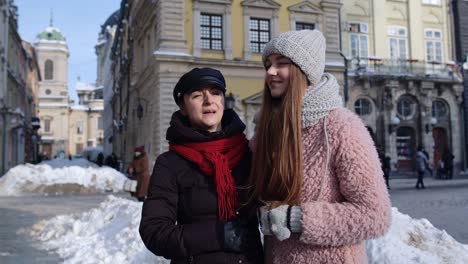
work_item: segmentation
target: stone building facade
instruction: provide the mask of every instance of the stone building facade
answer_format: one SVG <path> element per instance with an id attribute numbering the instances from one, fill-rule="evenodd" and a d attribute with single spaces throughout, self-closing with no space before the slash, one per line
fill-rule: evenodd
<path id="1" fill-rule="evenodd" d="M 41 125 L 39 132 L 41 137 L 41 152 L 49 158 L 56 157 L 80 154 L 85 147 L 93 147 L 102 146 L 103 142 L 103 134 L 102 115 L 103 109 L 102 88 L 97 88 L 92 84 L 87 84 L 78 80 L 76 84 L 76 90 L 78 94 L 79 100 L 78 104 L 74 104 L 69 97 L 67 79 L 69 49 L 65 38 L 58 28 L 52 26 L 52 22 L 44 31 L 38 34 L 34 46 L 36 50 L 41 74 L 41 81 L 39 84 L 38 101 L 39 99 L 38 115 Z"/>
<path id="2" fill-rule="evenodd" d="M 258 109 L 261 101 L 260 92 L 263 88 L 264 70 L 261 60 L 261 51 L 266 42 L 279 33 L 293 29 L 317 28 L 325 33 L 327 40 L 327 71 L 333 73 L 343 84 L 345 68 L 340 53 L 339 19 L 341 2 L 337 0 L 313 0 L 309 1 L 291 0 L 278 1 L 270 0 L 184 0 L 166 1 L 124 0 L 121 5 L 121 15 L 113 48 L 113 61 L 112 70 L 114 78 L 113 117 L 114 123 L 113 150 L 127 162 L 130 161 L 132 149 L 136 146 L 144 145 L 152 161 L 162 152 L 168 148 L 165 135 L 172 113 L 178 109 L 172 98 L 172 90 L 180 76 L 194 67 L 215 67 L 225 74 L 228 92 L 236 99 L 235 108 L 247 125 L 247 133 L 249 137 L 253 134 L 254 128 L 252 122 L 254 114 Z"/>
<path id="3" fill-rule="evenodd" d="M 343 50 L 347 57 L 348 84 L 345 88 L 347 96 L 346 106 L 360 115 L 374 138 L 378 148 L 391 158 L 393 170 L 400 172 L 412 172 L 414 168 L 414 157 L 418 146 L 424 146 L 430 157 L 430 163 L 436 170 L 440 168 L 442 156 L 449 150 L 455 157 L 454 162 L 457 173 L 462 168 L 464 144 L 462 133 L 462 95 L 463 89 L 460 69 L 452 50 L 452 39 L 451 20 L 449 15 L 449 0 L 412 0 L 392 1 L 354 0 L 345 2 L 341 11 L 341 30 Z"/>
<path id="4" fill-rule="evenodd" d="M 104 138 L 104 155 L 106 156 L 112 153 L 113 128 L 114 126 L 112 110 L 112 98 L 114 93 L 113 88 L 113 76 L 111 73 L 111 66 L 112 62 L 110 54 L 111 54 L 112 46 L 116 32 L 117 26 L 120 16 L 120 9 L 119 9 L 107 18 L 107 19 L 103 25 L 101 25 L 101 30 L 98 37 L 98 41 L 95 47 L 97 58 L 97 72 L 96 87 L 103 90 L 104 109 L 103 114 Z"/>
<path id="5" fill-rule="evenodd" d="M 465 141 L 464 148 L 464 153 L 465 161 L 464 166 L 466 174 L 468 174 L 468 16 L 465 14 L 468 14 L 468 1 L 464 0 L 453 0 L 451 7 L 453 18 L 454 29 L 455 50 L 456 60 L 462 67 L 464 79 L 463 81 L 464 91 L 463 105 L 464 127 L 464 137 Z"/>
<path id="6" fill-rule="evenodd" d="M 32 125 L 32 118 L 34 117 L 35 99 L 34 91 L 37 86 L 37 67 L 34 55 L 23 42 L 18 32 L 18 13 L 17 6 L 11 1 L 0 1 L 0 34 L 2 38 L 0 40 L 0 113 L 1 117 L 0 130 L 0 151 L 1 167 L 0 176 L 10 168 L 18 164 L 26 162 L 34 162 L 35 160 L 33 145 L 31 141 L 35 131 Z"/>

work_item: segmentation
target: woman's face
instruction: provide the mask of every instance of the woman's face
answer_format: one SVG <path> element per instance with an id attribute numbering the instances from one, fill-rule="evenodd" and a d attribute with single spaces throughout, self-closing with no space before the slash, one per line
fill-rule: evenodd
<path id="1" fill-rule="evenodd" d="M 185 94 L 183 100 L 183 105 L 181 105 L 181 112 L 188 118 L 190 123 L 194 128 L 211 132 L 222 131 L 221 122 L 224 110 L 224 93 L 218 89 L 209 87 L 202 87 L 202 88 L 194 91 L 188 94 Z"/>
<path id="2" fill-rule="evenodd" d="M 271 95 L 274 98 L 280 98 L 286 93 L 289 83 L 290 70 L 290 66 L 292 63 L 290 59 L 281 55 L 277 54 L 271 54 L 267 59 L 265 63 L 266 73 L 265 79 Z"/>

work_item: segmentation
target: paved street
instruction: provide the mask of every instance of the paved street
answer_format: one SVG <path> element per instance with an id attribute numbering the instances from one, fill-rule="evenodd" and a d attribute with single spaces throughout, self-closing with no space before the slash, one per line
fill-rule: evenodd
<path id="1" fill-rule="evenodd" d="M 40 250 L 34 247 L 35 242 L 27 235 L 23 233 L 23 229 L 28 229 L 35 223 L 43 219 L 47 219 L 57 215 L 76 213 L 83 212 L 96 207 L 108 196 L 102 193 L 102 195 L 60 196 L 24 197 L 0 197 L 0 213 L 1 217 L 0 226 L 0 263 L 5 264 L 61 263 L 61 258 L 56 254 L 51 254 L 45 251 Z M 124 197 L 130 197 L 127 193 L 117 195 Z"/>
<path id="2" fill-rule="evenodd" d="M 436 180 L 429 178 L 424 179 L 426 189 L 415 190 L 416 178 L 410 179 L 398 179 L 390 180 L 390 193 L 393 206 L 398 208 L 400 212 L 407 214 L 414 218 L 426 218 L 436 227 L 440 229 L 444 229 L 453 237 L 461 243 L 468 244 L 468 229 L 466 225 L 468 217 L 468 179 L 444 180 Z"/>
<path id="3" fill-rule="evenodd" d="M 106 195 L 88 195 L 86 196 L 60 196 L 38 197 L 0 197 L 0 214 L 2 218 L 0 225 L 0 263 L 4 264 L 15 263 L 59 263 L 60 259 L 56 254 L 52 254 L 36 249 L 32 240 L 20 231 L 29 228 L 39 220 L 49 218 L 55 215 L 75 213 L 85 211 L 95 207 L 106 198 Z M 416 179 L 391 179 L 390 183 L 391 187 L 390 193 L 393 206 L 397 207 L 402 213 L 408 214 L 415 218 L 426 218 L 435 226 L 440 229 L 444 229 L 459 242 L 468 244 L 468 230 L 465 225 L 468 218 L 468 179 L 460 179 L 447 181 L 425 178 L 425 184 L 427 188 L 423 190 L 414 189 Z M 127 193 L 118 196 L 128 197 Z"/>

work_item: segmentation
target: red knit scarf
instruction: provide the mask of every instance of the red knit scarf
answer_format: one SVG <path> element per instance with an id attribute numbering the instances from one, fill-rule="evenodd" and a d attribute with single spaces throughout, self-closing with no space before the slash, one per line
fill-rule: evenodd
<path id="1" fill-rule="evenodd" d="M 201 171 L 206 175 L 214 177 L 216 187 L 218 206 L 218 216 L 220 220 L 227 221 L 235 215 L 235 207 L 237 199 L 237 195 L 235 187 L 235 181 L 231 174 L 230 169 L 234 168 L 241 161 L 245 154 L 248 144 L 244 134 L 241 134 L 228 138 L 206 142 L 196 143 L 191 143 L 171 144 L 169 147 L 170 150 L 175 152 L 192 162 L 196 163 Z"/>

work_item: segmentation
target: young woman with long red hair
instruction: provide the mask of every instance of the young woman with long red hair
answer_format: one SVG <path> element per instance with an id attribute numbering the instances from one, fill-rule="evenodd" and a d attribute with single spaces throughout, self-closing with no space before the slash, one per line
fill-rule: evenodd
<path id="1" fill-rule="evenodd" d="M 265 257 L 267 263 L 362 263 L 367 261 L 364 245 L 364 241 L 384 234 L 390 225 L 390 204 L 375 146 L 361 119 L 343 106 L 338 83 L 332 74 L 324 73 L 325 63 L 325 38 L 318 30 L 305 30 L 282 33 L 267 44 L 263 52 L 263 61 L 266 71 L 263 104 L 257 120 L 256 134 L 251 143 L 254 151 L 251 174 L 254 188 L 250 199 L 266 203 L 258 211 L 262 231 L 265 236 Z"/>

